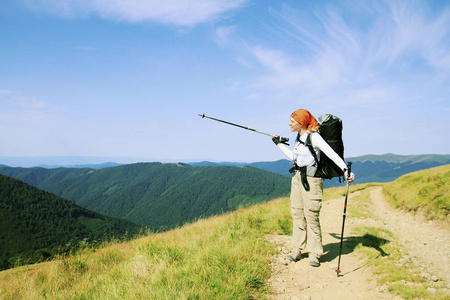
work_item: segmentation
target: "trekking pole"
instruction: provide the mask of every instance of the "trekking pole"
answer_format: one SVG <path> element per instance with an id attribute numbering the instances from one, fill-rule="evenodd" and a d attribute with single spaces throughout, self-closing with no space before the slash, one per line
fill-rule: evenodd
<path id="1" fill-rule="evenodd" d="M 260 131 L 244 126 L 226 121 L 214 118 L 207 116 L 204 114 L 198 114 L 199 116 L 203 118 L 207 118 L 212 120 L 220 122 L 234 126 L 244 129 L 252 131 L 258 133 L 273 137 L 276 137 L 276 135 L 274 135 Z M 287 142 L 289 141 L 289 138 L 281 137 L 280 138 L 280 142 L 284 144 L 289 145 Z"/>
<path id="2" fill-rule="evenodd" d="M 344 228 L 346 216 L 347 202 L 348 197 L 349 185 L 348 181 L 347 179 L 347 184 L 346 191 L 344 207 L 343 216 L 342 230 L 341 234 L 340 245 L 339 255 L 338 262 L 337 270 L 336 268 L 337 276 L 339 277 L 341 271 L 340 268 L 340 263 L 342 250 L 343 240 Z M 348 166 L 347 174 L 350 176 L 351 172 L 351 167 L 352 163 L 350 162 L 349 161 Z"/>

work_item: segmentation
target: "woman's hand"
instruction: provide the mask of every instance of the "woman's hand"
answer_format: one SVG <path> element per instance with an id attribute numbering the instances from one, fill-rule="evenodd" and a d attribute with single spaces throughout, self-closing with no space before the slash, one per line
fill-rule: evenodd
<path id="1" fill-rule="evenodd" d="M 285 145 L 289 146 L 289 142 L 288 144 L 289 138 L 282 137 L 279 135 L 274 135 L 276 136 L 272 136 L 272 141 L 277 145 L 281 143 L 281 144 L 285 144 Z"/>
<path id="2" fill-rule="evenodd" d="M 280 142 L 281 136 L 279 135 L 275 135 L 277 136 L 272 136 L 272 141 L 276 144 L 274 145 L 278 145 L 281 141 Z"/>
<path id="3" fill-rule="evenodd" d="M 349 175 L 348 172 L 348 170 L 345 170 L 345 176 L 348 183 L 349 183 L 353 182 L 355 178 L 355 175 L 352 171 Z"/>

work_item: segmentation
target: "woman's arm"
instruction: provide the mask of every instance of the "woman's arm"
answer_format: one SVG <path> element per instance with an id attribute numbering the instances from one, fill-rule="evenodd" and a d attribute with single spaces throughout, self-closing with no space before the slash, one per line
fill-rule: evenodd
<path id="1" fill-rule="evenodd" d="M 277 144 L 277 145 L 282 152 L 286 155 L 289 160 L 294 161 L 294 156 L 293 151 L 292 151 L 285 146 L 284 144 L 280 143 Z"/>
<path id="2" fill-rule="evenodd" d="M 319 134 L 312 134 L 311 139 L 312 146 L 317 148 L 322 152 L 329 158 L 340 168 L 344 171 L 347 167 L 344 161 Z"/>

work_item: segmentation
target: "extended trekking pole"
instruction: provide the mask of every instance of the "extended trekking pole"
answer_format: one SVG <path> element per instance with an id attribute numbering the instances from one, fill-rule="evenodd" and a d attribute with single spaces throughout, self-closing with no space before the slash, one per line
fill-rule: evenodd
<path id="1" fill-rule="evenodd" d="M 343 240 L 344 228 L 346 215 L 347 203 L 349 187 L 349 184 L 347 180 L 347 182 L 346 192 L 345 199 L 344 207 L 343 218 L 342 229 L 340 243 L 340 248 L 339 252 L 338 265 L 336 271 L 338 278 L 339 276 L 341 271 L 340 268 L 340 263 L 342 250 Z M 349 162 L 347 168 L 348 166 L 347 174 L 350 175 L 351 173 L 351 167 L 352 163 L 350 162 Z"/>
<path id="2" fill-rule="evenodd" d="M 251 128 L 233 123 L 226 121 L 214 118 L 207 116 L 204 114 L 198 114 L 199 116 L 203 118 L 207 118 L 212 120 L 220 122 L 234 126 L 248 130 L 258 133 L 273 137 L 277 136 L 275 135 L 274 135 L 256 130 Z M 289 145 L 287 142 L 289 141 L 289 138 L 281 137 L 280 138 L 280 142 L 284 144 Z"/>

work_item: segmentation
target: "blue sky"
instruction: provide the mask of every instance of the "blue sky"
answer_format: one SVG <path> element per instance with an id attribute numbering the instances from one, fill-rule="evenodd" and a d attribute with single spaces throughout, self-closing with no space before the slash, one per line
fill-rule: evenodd
<path id="1" fill-rule="evenodd" d="M 23 156 L 87 156 L 156 161 L 193 161 L 206 160 L 251 162 L 284 159 L 283 155 L 266 136 L 198 117 L 203 114 L 294 139 L 288 125 L 291 112 L 299 108 L 307 108 L 317 117 L 330 112 L 344 119 L 345 157 L 369 154 L 450 154 L 450 1 L 363 1 L 173 0 L 169 1 L 117 0 L 4 0 L 0 8 L 0 157 Z"/>

